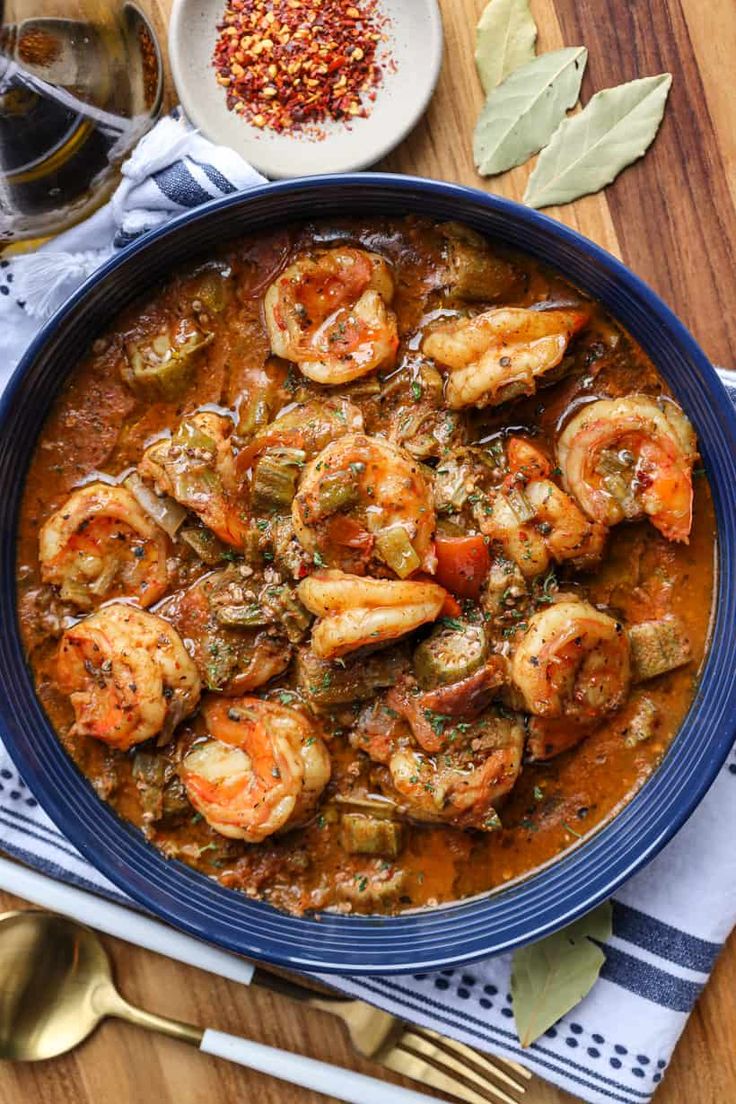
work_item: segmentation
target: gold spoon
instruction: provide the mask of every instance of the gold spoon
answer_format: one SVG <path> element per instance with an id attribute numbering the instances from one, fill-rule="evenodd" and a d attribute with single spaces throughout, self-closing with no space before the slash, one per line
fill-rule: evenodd
<path id="1" fill-rule="evenodd" d="M 115 989 L 107 956 L 96 933 L 58 915 L 37 911 L 10 912 L 0 916 L 0 1058 L 25 1061 L 47 1059 L 66 1052 L 84 1040 L 106 1016 L 115 1016 L 198 1046 L 204 1033 L 195 1027 L 140 1010 L 127 1003 Z"/>
<path id="2" fill-rule="evenodd" d="M 203 1029 L 138 1009 L 125 1001 L 115 988 L 107 955 L 96 933 L 69 919 L 50 913 L 33 910 L 0 914 L 0 1059 L 27 1061 L 47 1059 L 66 1052 L 87 1038 L 102 1019 L 110 1015 L 198 1046 L 200 1050 L 290 1082 L 356 1104 L 438 1104 L 434 1098 L 326 1063 L 209 1029 Z"/>

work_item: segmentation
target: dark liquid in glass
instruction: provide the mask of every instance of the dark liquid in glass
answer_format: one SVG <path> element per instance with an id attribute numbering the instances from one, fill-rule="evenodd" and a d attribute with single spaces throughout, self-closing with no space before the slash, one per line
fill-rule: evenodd
<path id="1" fill-rule="evenodd" d="M 160 57 L 150 28 L 133 4 L 125 4 L 114 18 L 98 24 L 69 18 L 28 18 L 19 23 L 3 23 L 0 32 L 0 243 L 55 233 L 85 215 L 107 196 L 116 180 L 116 167 L 150 124 L 159 109 L 161 89 Z"/>

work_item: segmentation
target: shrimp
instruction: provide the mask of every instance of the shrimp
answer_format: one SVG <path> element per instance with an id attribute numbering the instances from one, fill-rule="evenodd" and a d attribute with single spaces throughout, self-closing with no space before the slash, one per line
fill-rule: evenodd
<path id="1" fill-rule="evenodd" d="M 603 553 L 607 530 L 603 525 L 589 520 L 572 497 L 548 478 L 551 468 L 548 460 L 536 446 L 522 438 L 511 438 L 507 445 L 509 474 L 502 487 L 475 508 L 475 515 L 479 528 L 501 548 L 506 558 L 514 562 L 527 579 L 545 573 L 551 561 L 562 562 L 569 560 L 578 568 L 590 566 L 599 560 Z"/>
<path id="2" fill-rule="evenodd" d="M 544 718 L 565 718 L 572 722 L 586 724 L 604 717 L 619 708 L 627 698 L 631 680 L 630 645 L 622 624 L 578 597 L 568 596 L 534 614 L 512 657 L 511 678 L 528 712 Z"/>
<path id="3" fill-rule="evenodd" d="M 576 498 L 589 517 L 610 526 L 624 520 L 648 516 L 655 527 L 669 540 L 687 543 L 691 527 L 693 498 L 692 469 L 697 456 L 697 443 L 692 426 L 680 407 L 669 399 L 656 400 L 648 396 L 633 394 L 622 398 L 599 400 L 584 406 L 566 425 L 558 441 L 557 452 L 566 487 Z"/>
<path id="4" fill-rule="evenodd" d="M 210 736 L 205 741 L 195 743 L 180 765 L 180 775 L 192 805 L 219 834 L 255 844 L 277 832 L 297 827 L 310 818 L 330 777 L 331 763 L 328 751 L 314 724 L 296 710 L 251 697 L 226 700 L 209 698 L 203 706 L 203 716 Z"/>
<path id="5" fill-rule="evenodd" d="M 66 631 L 60 643 L 57 664 L 59 686 L 69 695 L 76 717 L 73 732 L 92 737 L 123 751 L 156 735 L 168 739 L 178 723 L 197 708 L 201 690 L 197 669 L 173 626 L 158 616 L 125 604 L 112 604 L 104 607 Z"/>
<path id="6" fill-rule="evenodd" d="M 443 588 L 431 582 L 384 580 L 363 578 L 333 569 L 314 574 L 301 582 L 298 588 L 299 597 L 306 608 L 321 619 L 312 630 L 311 649 L 321 659 L 332 659 L 366 646 L 374 647 L 413 631 L 423 624 L 433 621 L 439 616 L 448 593 Z"/>
<path id="7" fill-rule="evenodd" d="M 433 569 L 432 535 L 436 524 L 431 489 L 417 462 L 404 450 L 381 439 L 360 434 L 349 434 L 334 441 L 319 453 L 304 469 L 292 507 L 292 518 L 296 534 L 302 546 L 329 566 L 360 574 L 377 565 L 387 565 L 402 579 L 420 568 Z"/>
<path id="8" fill-rule="evenodd" d="M 495 406 L 511 398 L 534 394 L 538 382 L 560 364 L 571 339 L 588 321 L 587 311 L 578 309 L 531 310 L 524 308 L 503 307 L 486 311 L 476 316 L 456 319 L 435 327 L 423 341 L 422 351 L 449 369 L 445 390 L 446 403 L 451 408 Z"/>
<path id="9" fill-rule="evenodd" d="M 392 789 L 408 802 L 407 814 L 417 820 L 448 822 L 462 828 L 472 828 L 490 831 L 501 826 L 494 809 L 495 803 L 512 789 L 520 773 L 524 739 L 523 725 L 518 721 L 499 717 L 491 713 L 468 727 L 466 748 L 431 756 L 415 748 L 401 746 L 391 756 L 388 766 Z"/>
<path id="10" fill-rule="evenodd" d="M 159 491 L 169 495 L 196 514 L 226 544 L 242 548 L 247 526 L 242 505 L 229 433 L 231 423 L 226 417 L 210 411 L 202 411 L 182 420 L 172 438 L 157 441 L 146 450 L 138 467 L 141 476 L 152 480 Z"/>
<path id="11" fill-rule="evenodd" d="M 607 534 L 606 527 L 596 522 L 590 522 L 580 510 L 574 500 L 550 480 L 535 480 L 526 485 L 526 496 L 535 514 L 535 522 L 544 537 L 546 548 L 551 558 L 557 562 L 572 561 L 574 567 L 582 568 L 596 563 L 602 557 Z"/>
<path id="12" fill-rule="evenodd" d="M 301 256 L 282 272 L 266 292 L 263 306 L 273 354 L 297 363 L 303 375 L 321 384 L 336 385 L 350 382 L 374 370 L 393 366 L 399 342 L 395 315 L 388 307 L 393 297 L 394 287 L 388 263 L 377 254 L 345 245 Z"/>
<path id="13" fill-rule="evenodd" d="M 82 610 L 91 610 L 97 600 L 125 597 L 135 598 L 142 607 L 152 604 L 165 592 L 168 582 L 167 561 L 168 543 L 166 535 L 144 512 L 135 498 L 124 486 L 95 482 L 75 490 L 61 507 L 42 525 L 39 536 L 39 556 L 43 581 L 60 587 L 60 597 Z"/>

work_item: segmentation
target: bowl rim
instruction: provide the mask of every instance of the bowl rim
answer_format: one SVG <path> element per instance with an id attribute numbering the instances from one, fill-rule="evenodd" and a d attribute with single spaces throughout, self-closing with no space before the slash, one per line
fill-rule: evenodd
<path id="1" fill-rule="evenodd" d="M 179 862 L 166 859 L 97 795 L 58 741 L 30 681 L 17 628 L 15 590 L 17 502 L 0 551 L 0 619 L 14 628 L 0 636 L 0 676 L 8 693 L 0 698 L 0 720 L 8 753 L 45 811 L 77 848 L 106 877 L 136 901 L 176 927 L 231 950 L 292 968 L 330 973 L 393 974 L 437 969 L 480 959 L 541 938 L 590 910 L 645 864 L 672 838 L 706 794 L 732 747 L 736 725 L 736 683 L 728 671 L 736 635 L 736 411 L 710 363 L 681 322 L 648 286 L 599 246 L 541 213 L 473 188 L 411 176 L 373 173 L 317 176 L 266 184 L 203 205 L 144 235 L 98 269 L 38 332 L 17 367 L 0 401 L 0 475 L 11 473 L 20 487 L 12 437 L 14 410 L 44 349 L 80 315 L 94 294 L 103 289 L 108 320 L 118 312 L 111 295 L 116 273 L 189 230 L 235 208 L 249 208 L 273 198 L 287 208 L 297 193 L 324 195 L 339 209 L 340 193 L 351 195 L 354 206 L 391 199 L 397 206 L 446 209 L 467 222 L 508 220 L 518 234 L 535 231 L 546 246 L 560 247 L 580 267 L 590 262 L 606 290 L 604 295 L 566 274 L 616 315 L 607 297 L 622 293 L 632 311 L 638 306 L 637 324 L 654 319 L 688 370 L 688 414 L 709 419 L 713 431 L 700 440 L 716 503 L 718 564 L 710 642 L 694 699 L 660 766 L 617 814 L 578 845 L 527 878 L 496 891 L 436 908 L 390 917 L 319 914 L 318 918 L 292 916 L 224 887 Z M 43 421 L 38 419 L 24 464 L 28 462 Z M 534 253 L 537 249 L 514 242 L 514 247 Z M 622 323 L 640 340 L 630 319 Z M 288 221 L 299 221 L 299 213 L 291 208 Z M 563 261 L 547 260 L 558 269 Z"/>

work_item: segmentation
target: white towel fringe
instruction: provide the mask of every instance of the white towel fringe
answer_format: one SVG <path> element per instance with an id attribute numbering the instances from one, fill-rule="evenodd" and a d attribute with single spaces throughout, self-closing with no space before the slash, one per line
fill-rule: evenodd
<path id="1" fill-rule="evenodd" d="M 48 319 L 79 285 L 99 267 L 113 252 L 111 247 L 100 251 L 79 253 L 44 251 L 20 256 L 14 260 L 15 296 L 24 303 L 26 312 L 33 317 L 40 320 Z"/>

